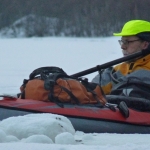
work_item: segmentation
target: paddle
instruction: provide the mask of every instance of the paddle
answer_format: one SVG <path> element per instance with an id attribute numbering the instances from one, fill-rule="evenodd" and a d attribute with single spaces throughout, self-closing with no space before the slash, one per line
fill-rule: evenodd
<path id="1" fill-rule="evenodd" d="M 137 52 L 133 54 L 129 55 L 125 57 L 122 57 L 118 59 L 108 62 L 104 64 L 98 65 L 95 67 L 79 72 L 72 75 L 70 76 L 76 77 L 80 77 L 94 72 L 98 71 L 102 69 L 105 69 L 114 65 L 127 61 L 134 59 L 141 56 L 145 56 L 149 54 L 150 54 L 150 45 L 149 43 L 149 47 L 146 49 L 139 52 Z"/>

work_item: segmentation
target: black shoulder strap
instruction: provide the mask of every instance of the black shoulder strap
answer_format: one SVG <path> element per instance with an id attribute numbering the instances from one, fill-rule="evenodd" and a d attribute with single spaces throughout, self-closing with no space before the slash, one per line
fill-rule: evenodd
<path id="1" fill-rule="evenodd" d="M 59 78 L 69 77 L 67 74 L 55 73 L 51 74 L 44 80 L 44 88 L 47 90 L 53 90 L 54 85 L 56 84 L 56 80 Z"/>
<path id="2" fill-rule="evenodd" d="M 44 80 L 44 87 L 46 90 L 50 90 L 51 92 L 49 95 L 49 99 L 53 100 L 55 102 L 59 101 L 56 97 L 55 98 L 53 94 L 54 92 L 54 85 L 56 85 L 56 84 L 68 94 L 76 104 L 79 104 L 79 101 L 74 95 L 71 91 L 64 87 L 57 84 L 56 80 L 59 78 L 73 78 L 67 75 L 58 73 L 55 73 L 50 75 L 49 76 L 48 78 Z"/>
<path id="3" fill-rule="evenodd" d="M 99 87 L 101 91 L 102 95 L 106 100 L 107 101 L 106 97 L 100 85 L 96 83 L 88 82 L 88 80 L 82 80 L 81 78 L 81 82 L 87 90 L 89 92 L 91 92 L 98 104 L 98 105 L 103 106 L 100 101 L 98 96 L 94 90 L 96 87 L 96 86 L 100 86 Z"/>
<path id="4" fill-rule="evenodd" d="M 66 72 L 64 72 L 62 68 L 56 67 L 50 66 L 52 67 L 42 67 L 34 70 L 29 76 L 29 78 L 30 80 L 36 77 L 37 76 L 42 74 L 42 73 L 46 74 L 53 73 L 63 74 L 67 75 Z"/>

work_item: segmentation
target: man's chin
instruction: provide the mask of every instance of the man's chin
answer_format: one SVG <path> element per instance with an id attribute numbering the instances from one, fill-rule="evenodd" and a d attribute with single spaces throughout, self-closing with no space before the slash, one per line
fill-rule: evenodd
<path id="1" fill-rule="evenodd" d="M 130 54 L 123 54 L 124 57 L 128 56 Z"/>

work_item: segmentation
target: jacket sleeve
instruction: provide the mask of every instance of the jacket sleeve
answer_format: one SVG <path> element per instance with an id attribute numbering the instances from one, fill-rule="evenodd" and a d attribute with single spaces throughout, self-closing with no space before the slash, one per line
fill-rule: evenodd
<path id="1" fill-rule="evenodd" d="M 100 74 L 99 74 L 95 76 L 92 80 L 92 82 L 99 84 L 102 88 L 105 94 L 109 94 L 111 91 L 112 87 L 112 83 L 111 74 L 113 67 L 109 67 L 111 68 L 108 68 L 102 71 L 100 76 Z"/>

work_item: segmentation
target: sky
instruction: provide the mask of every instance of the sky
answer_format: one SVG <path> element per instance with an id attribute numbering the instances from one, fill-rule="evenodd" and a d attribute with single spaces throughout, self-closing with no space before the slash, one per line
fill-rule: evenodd
<path id="1" fill-rule="evenodd" d="M 47 37 L 43 38 L 21 38 L 17 39 L 5 38 L 0 38 L 0 70 L 1 74 L 0 87 L 0 94 L 14 94 L 19 93 L 19 89 L 24 79 L 28 79 L 30 73 L 37 68 L 47 66 L 56 66 L 61 68 L 70 75 L 96 66 L 116 59 L 122 57 L 121 49 L 118 43 L 119 37 L 97 38 L 80 38 Z M 26 116 L 11 117 L 0 121 L 0 150 L 37 150 L 49 150 L 53 149 L 58 150 L 78 150 L 82 149 L 91 150 L 135 150 L 149 150 L 150 144 L 150 134 L 123 134 L 93 133 L 85 133 L 81 131 L 76 131 L 69 120 L 64 116 L 49 114 L 31 114 Z M 86 76 L 90 81 L 97 73 L 97 72 Z"/>

